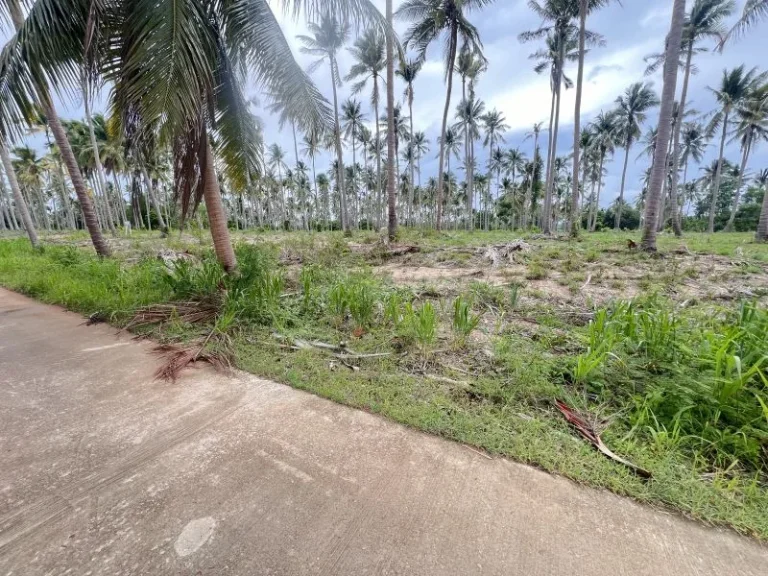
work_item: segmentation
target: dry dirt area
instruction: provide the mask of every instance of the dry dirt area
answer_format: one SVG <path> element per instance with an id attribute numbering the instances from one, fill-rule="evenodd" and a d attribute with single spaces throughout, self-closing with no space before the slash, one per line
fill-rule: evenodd
<path id="1" fill-rule="evenodd" d="M 375 267 L 376 273 L 389 278 L 396 284 L 418 287 L 427 286 L 443 294 L 459 293 L 479 282 L 497 287 L 520 286 L 522 296 L 573 305 L 602 304 L 613 299 L 630 299 L 642 293 L 657 292 L 678 302 L 729 300 L 746 297 L 765 300 L 768 295 L 768 267 L 763 263 L 721 256 L 696 254 L 683 250 L 651 256 L 619 246 L 598 251 L 572 247 L 563 242 L 548 240 L 525 242 L 525 249 L 514 250 L 501 257 L 489 252 L 490 245 L 473 248 L 449 248 L 415 252 L 393 257 L 384 264 Z M 493 245 L 497 250 L 505 245 Z"/>

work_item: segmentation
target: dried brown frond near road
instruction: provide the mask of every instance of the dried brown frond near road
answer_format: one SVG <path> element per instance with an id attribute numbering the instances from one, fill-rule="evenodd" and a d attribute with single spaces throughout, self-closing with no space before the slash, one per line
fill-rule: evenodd
<path id="1" fill-rule="evenodd" d="M 167 344 L 159 345 L 152 350 L 163 357 L 163 362 L 155 373 L 155 378 L 169 381 L 176 382 L 181 372 L 187 367 L 200 362 L 207 363 L 219 371 L 228 372 L 232 369 L 232 361 L 230 353 L 222 350 L 212 351 L 206 350 L 206 343 L 183 347 Z"/>

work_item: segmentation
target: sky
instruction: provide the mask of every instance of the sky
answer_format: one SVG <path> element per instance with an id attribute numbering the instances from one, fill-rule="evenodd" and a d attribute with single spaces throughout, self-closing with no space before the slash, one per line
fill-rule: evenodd
<path id="1" fill-rule="evenodd" d="M 542 46 L 542 40 L 524 44 L 518 41 L 518 33 L 539 28 L 543 22 L 528 9 L 527 0 L 497 0 L 485 9 L 468 13 L 469 19 L 478 28 L 488 63 L 487 71 L 480 76 L 476 90 L 477 97 L 485 102 L 487 110 L 495 108 L 503 113 L 510 128 L 500 146 L 506 148 L 519 148 L 530 158 L 533 154 L 533 142 L 525 137 L 535 123 L 540 122 L 547 128 L 551 98 L 548 74 L 537 75 L 528 56 Z M 585 64 L 585 80 L 582 105 L 582 126 L 600 112 L 613 109 L 617 97 L 631 84 L 638 81 L 649 81 L 659 95 L 662 87 L 660 73 L 646 78 L 644 56 L 662 50 L 670 24 L 672 0 L 625 0 L 613 3 L 589 16 L 587 28 L 604 36 L 607 45 L 589 50 Z M 708 87 L 717 85 L 723 70 L 740 65 L 768 70 L 768 22 L 763 22 L 737 42 L 728 45 L 723 53 L 714 52 L 711 45 L 703 44 L 709 51 L 694 57 L 698 73 L 690 78 L 689 107 L 703 113 L 715 109 L 715 100 Z M 426 132 L 431 148 L 422 162 L 422 181 L 437 174 L 437 141 L 445 96 L 444 67 L 441 46 L 436 44 L 428 53 L 428 58 L 415 84 L 414 129 Z M 264 136 L 266 144 L 277 143 L 287 152 L 289 164 L 295 163 L 292 131 L 280 128 L 276 117 L 268 112 L 262 97 L 263 107 L 254 110 L 264 123 Z M 300 43 L 296 36 L 307 32 L 305 24 L 281 12 L 279 0 L 270 0 L 296 58 L 303 67 L 308 67 L 314 58 L 300 53 Z M 568 155 L 572 146 L 575 90 L 566 90 L 563 95 L 557 155 Z M 651 160 L 641 155 L 641 144 L 630 152 L 625 196 L 631 201 L 640 192 L 642 175 Z M 609 164 L 601 204 L 606 207 L 618 196 L 624 151 L 620 150 Z M 324 95 L 331 100 L 331 85 L 328 67 L 320 67 L 312 76 Z M 750 171 L 768 167 L 768 144 L 757 148 L 748 166 Z M 82 104 L 76 100 L 60 99 L 60 114 L 71 117 L 82 115 Z M 373 117 L 369 93 L 357 95 L 372 127 Z M 343 76 L 354 62 L 346 49 L 338 57 Z M 738 142 L 726 146 L 726 157 L 736 162 L 740 157 Z M 717 157 L 717 146 L 711 142 L 702 166 Z M 478 142 L 476 154 L 480 166 L 485 166 L 487 155 Z M 655 111 L 648 115 L 643 131 L 658 123 Z M 346 84 L 339 89 L 339 102 L 350 96 L 350 86 Z M 396 79 L 395 95 L 402 103 L 404 85 Z M 576 63 L 566 69 L 565 74 L 576 79 Z M 249 86 L 249 97 L 260 97 L 258 86 Z M 746 0 L 737 0 L 737 11 L 730 20 L 735 21 Z M 451 115 L 459 101 L 460 85 L 452 100 Z M 328 162 L 328 156 L 317 160 L 318 170 L 324 169 Z M 408 24 L 397 21 L 396 30 L 403 35 Z M 385 0 L 372 0 L 383 12 Z M 700 171 L 692 166 L 688 176 L 694 177 Z M 104 105 L 98 102 L 93 110 L 104 111 Z M 548 135 L 542 132 L 543 152 Z M 394 0 L 395 10 L 403 0 Z M 683 81 L 679 75 L 678 96 Z M 346 155 L 351 162 L 351 150 Z"/>

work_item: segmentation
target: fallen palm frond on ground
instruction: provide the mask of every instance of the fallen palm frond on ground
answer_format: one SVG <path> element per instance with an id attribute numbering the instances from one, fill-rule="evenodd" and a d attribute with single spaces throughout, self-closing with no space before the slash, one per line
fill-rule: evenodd
<path id="1" fill-rule="evenodd" d="M 637 466 L 612 452 L 603 442 L 600 436 L 586 420 L 561 401 L 557 400 L 555 403 L 559 410 L 570 424 L 587 440 L 599 451 L 609 458 L 627 467 L 638 475 L 644 478 L 652 478 L 652 473 Z"/>
<path id="2" fill-rule="evenodd" d="M 232 367 L 232 358 L 230 352 L 224 349 L 215 351 L 206 350 L 208 339 L 200 345 L 193 345 L 181 346 L 166 344 L 156 346 L 153 351 L 163 357 L 163 362 L 155 373 L 155 378 L 170 381 L 175 383 L 183 369 L 200 362 L 204 362 L 212 366 L 218 371 L 229 372 Z"/>
<path id="3" fill-rule="evenodd" d="M 184 323 L 194 324 L 211 322 L 215 320 L 220 311 L 220 304 L 213 300 L 193 301 L 164 304 L 156 304 L 138 308 L 124 329 L 128 330 L 165 323 L 172 320 L 177 320 Z"/>

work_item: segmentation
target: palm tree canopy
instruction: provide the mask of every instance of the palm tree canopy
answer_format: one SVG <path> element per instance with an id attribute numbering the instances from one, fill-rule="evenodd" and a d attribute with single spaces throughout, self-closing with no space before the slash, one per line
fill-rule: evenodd
<path id="1" fill-rule="evenodd" d="M 374 29 L 369 29 L 355 41 L 354 45 L 348 49 L 355 61 L 344 80 L 355 82 L 352 87 L 353 95 L 361 92 L 367 84 L 368 80 L 379 77 L 386 67 L 386 60 L 385 56 L 386 42 L 384 35 Z M 371 97 L 374 105 L 378 103 L 379 92 L 375 89 Z"/>
<path id="2" fill-rule="evenodd" d="M 721 109 L 713 115 L 707 127 L 707 131 L 710 136 L 718 129 L 728 113 L 737 105 L 755 91 L 768 77 L 768 73 L 758 73 L 756 67 L 746 71 L 744 64 L 730 70 L 723 70 L 719 85 L 715 88 L 709 87 Z"/>
<path id="3" fill-rule="evenodd" d="M 447 61 L 454 32 L 464 45 L 470 46 L 477 53 L 482 54 L 482 44 L 478 30 L 466 17 L 466 13 L 491 4 L 494 0 L 405 0 L 395 14 L 398 19 L 414 22 L 406 32 L 404 43 L 407 48 L 412 48 L 416 51 L 418 60 L 425 61 L 428 47 L 432 42 L 443 36 L 444 46 L 443 52 L 446 58 L 446 77 L 451 71 L 451 63 Z"/>
<path id="4" fill-rule="evenodd" d="M 641 125 L 645 120 L 650 109 L 659 105 L 659 99 L 649 83 L 637 82 L 628 87 L 623 95 L 619 96 L 616 101 L 617 107 L 616 112 L 617 129 L 621 135 L 621 139 L 625 147 L 629 147 L 641 135 Z"/>

